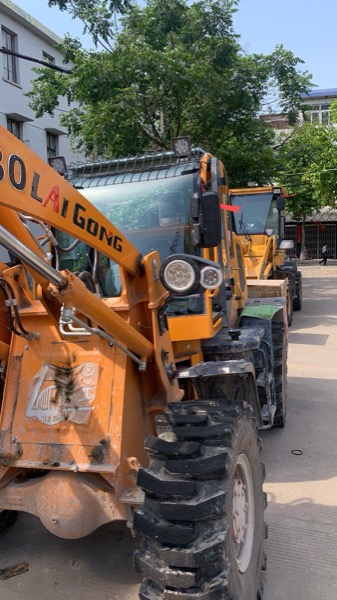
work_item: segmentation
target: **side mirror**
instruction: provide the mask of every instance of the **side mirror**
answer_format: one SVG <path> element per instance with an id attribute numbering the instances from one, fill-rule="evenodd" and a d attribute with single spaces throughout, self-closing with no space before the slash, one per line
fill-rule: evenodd
<path id="1" fill-rule="evenodd" d="M 207 191 L 200 194 L 196 193 L 192 195 L 192 241 L 195 246 L 206 248 L 217 247 L 220 243 L 222 238 L 221 229 L 221 212 L 218 194 L 212 191 Z"/>
<path id="2" fill-rule="evenodd" d="M 294 248 L 294 242 L 291 240 L 283 240 L 280 242 L 279 249 L 283 250 L 290 249 Z"/>

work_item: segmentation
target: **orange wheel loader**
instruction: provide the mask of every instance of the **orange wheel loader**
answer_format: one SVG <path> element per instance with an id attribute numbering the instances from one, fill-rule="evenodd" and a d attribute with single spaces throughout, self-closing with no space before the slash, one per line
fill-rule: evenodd
<path id="1" fill-rule="evenodd" d="M 240 208 L 240 212 L 234 214 L 234 228 L 243 245 L 245 269 L 248 283 L 254 285 L 256 280 L 275 279 L 281 279 L 286 280 L 288 285 L 287 302 L 288 325 L 292 325 L 293 311 L 302 310 L 302 275 L 297 266 L 296 256 L 290 260 L 287 255 L 287 251 L 291 250 L 294 246 L 294 241 L 285 239 L 285 218 L 284 214 L 287 195 L 286 191 L 283 187 L 270 186 L 258 187 L 252 186 L 245 188 L 230 189 L 230 200 L 233 205 Z"/>
<path id="2" fill-rule="evenodd" d="M 143 536 L 135 558 L 136 569 L 144 575 L 139 594 L 142 600 L 214 600 L 218 599 L 253 600 L 262 599 L 262 572 L 265 567 L 263 544 L 265 536 L 263 478 L 257 429 L 284 424 L 286 404 L 286 346 L 287 326 L 284 297 L 248 299 L 240 238 L 233 233 L 225 169 L 218 159 L 200 150 L 186 152 L 184 144 L 178 142 L 176 151 L 90 164 L 72 170 L 67 180 L 4 129 L 0 128 L 0 243 L 7 253 L 0 265 L 0 512 L 1 526 L 8 524 L 17 510 L 37 515 L 48 530 L 62 538 L 78 538 L 113 520 L 123 520 Z M 39 227 L 40 235 L 33 237 L 31 225 Z"/>

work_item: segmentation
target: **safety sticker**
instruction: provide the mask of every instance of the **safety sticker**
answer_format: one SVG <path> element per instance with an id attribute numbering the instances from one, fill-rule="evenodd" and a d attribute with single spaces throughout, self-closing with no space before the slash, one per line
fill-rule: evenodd
<path id="1" fill-rule="evenodd" d="M 84 363 L 73 368 L 63 368 L 45 363 L 32 379 L 26 413 L 27 418 L 35 418 L 46 425 L 50 426 L 68 420 L 80 424 L 88 423 L 92 411 L 98 382 L 99 368 L 98 364 L 92 363 Z"/>

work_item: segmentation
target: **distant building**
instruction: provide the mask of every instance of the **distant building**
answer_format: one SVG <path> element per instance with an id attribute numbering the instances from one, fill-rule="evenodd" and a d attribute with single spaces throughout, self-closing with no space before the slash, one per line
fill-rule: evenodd
<path id="1" fill-rule="evenodd" d="M 330 113 L 330 106 L 333 101 L 337 99 L 337 89 L 333 88 L 331 89 L 315 89 L 308 93 L 302 96 L 303 103 L 307 108 L 305 111 L 305 119 L 307 122 L 318 123 L 327 126 L 331 124 Z M 300 116 L 300 123 L 304 122 L 304 116 L 303 112 Z"/>
<path id="2" fill-rule="evenodd" d="M 260 119 L 263 121 L 274 129 L 281 132 L 290 129 L 290 128 L 287 117 L 285 115 L 281 114 L 267 113 L 269 114 L 261 115 Z"/>
<path id="3" fill-rule="evenodd" d="M 334 88 L 330 89 L 316 89 L 302 95 L 302 101 L 306 111 L 301 112 L 299 116 L 299 123 L 303 125 L 303 121 L 322 124 L 327 126 L 331 124 L 330 111 L 330 106 L 333 101 L 337 99 L 337 89 Z M 291 127 L 288 122 L 286 115 L 274 113 L 269 113 L 261 116 L 262 120 L 276 130 L 281 131 L 287 130 L 291 131 Z"/>
<path id="4" fill-rule="evenodd" d="M 65 128 L 60 126 L 59 115 L 69 109 L 66 101 L 60 99 L 60 105 L 55 111 L 55 117 L 47 115 L 37 119 L 28 105 L 28 99 L 25 95 L 31 88 L 31 80 L 38 76 L 32 69 L 40 65 L 8 53 L 0 52 L 0 65 L 2 72 L 0 79 L 0 124 L 9 130 L 45 160 L 50 157 L 61 155 L 65 156 L 67 164 L 74 160 L 82 160 L 83 156 L 72 152 Z M 62 40 L 47 28 L 9 0 L 0 0 L 0 12 L 1 46 L 3 50 L 7 50 L 40 60 L 62 66 L 62 53 L 55 48 Z"/>

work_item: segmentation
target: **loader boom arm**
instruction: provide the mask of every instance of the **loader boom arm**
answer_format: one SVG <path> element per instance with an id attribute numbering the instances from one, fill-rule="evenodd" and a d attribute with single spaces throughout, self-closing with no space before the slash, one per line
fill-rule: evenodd
<path id="1" fill-rule="evenodd" d="M 4 128 L 0 127 L 0 222 L 3 214 L 8 230 L 0 225 L 0 243 L 20 259 L 28 268 L 37 282 L 62 305 L 72 308 L 77 308 L 111 336 L 115 336 L 126 348 L 140 356 L 140 363 L 144 363 L 153 354 L 153 344 L 113 310 L 106 305 L 69 271 L 59 272 L 47 263 L 38 244 L 31 236 L 22 223 L 17 213 L 28 215 L 66 232 L 107 256 L 132 275 L 136 275 L 139 269 L 141 257 L 137 249 L 132 246 L 121 232 L 72 186 L 68 182 Z"/>
<path id="2" fill-rule="evenodd" d="M 67 233 L 92 247 L 111 259 L 131 274 L 135 275 L 139 269 L 140 255 L 138 251 L 112 223 L 103 215 L 80 193 L 42 159 L 34 153 L 23 143 L 5 129 L 0 126 L 0 206 L 4 206 L 24 215 L 29 215 Z"/>

